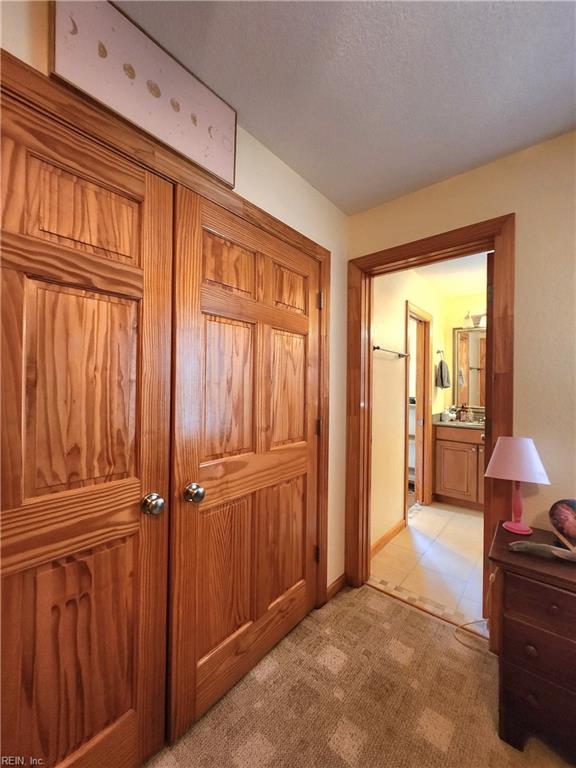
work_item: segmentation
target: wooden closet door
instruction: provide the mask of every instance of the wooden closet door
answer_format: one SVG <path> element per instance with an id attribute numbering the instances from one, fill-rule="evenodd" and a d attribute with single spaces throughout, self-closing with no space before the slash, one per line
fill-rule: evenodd
<path id="1" fill-rule="evenodd" d="M 311 258 L 180 186 L 176 206 L 175 409 L 173 457 L 173 520 L 171 546 L 172 602 L 170 670 L 171 712 L 170 737 L 175 738 L 230 688 L 276 643 L 313 608 L 315 598 L 317 481 L 318 351 L 318 264 Z M 185 502 L 182 491 L 193 481 L 206 493 L 201 503 Z"/>
<path id="2" fill-rule="evenodd" d="M 2 343 L 2 754 L 32 756 L 45 766 L 125 768 L 136 765 L 162 745 L 164 734 L 165 646 L 167 571 L 167 514 L 144 514 L 140 501 L 151 491 L 168 499 L 169 471 L 172 186 L 86 139 L 8 99 L 3 104 Z"/>

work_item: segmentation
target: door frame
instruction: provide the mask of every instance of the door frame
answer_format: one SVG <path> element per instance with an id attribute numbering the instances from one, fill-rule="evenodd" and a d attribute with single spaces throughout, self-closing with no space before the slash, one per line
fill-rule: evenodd
<path id="1" fill-rule="evenodd" d="M 329 424 L 329 331 L 331 254 L 327 249 L 237 194 L 227 185 L 135 126 L 130 124 L 107 108 L 69 86 L 37 71 L 6 51 L 0 50 L 0 76 L 3 95 L 23 102 L 60 123 L 103 144 L 130 161 L 174 183 L 179 183 L 307 254 L 318 262 L 320 270 L 319 381 L 318 414 L 320 427 L 318 439 L 317 516 L 317 536 L 318 556 L 316 580 L 316 607 L 322 606 L 327 600 Z"/>
<path id="2" fill-rule="evenodd" d="M 372 361 L 371 310 L 373 277 L 484 251 L 490 252 L 488 259 L 486 408 L 485 442 L 486 450 L 490 456 L 498 436 L 513 434 L 513 365 L 514 259 L 515 213 L 495 218 L 376 252 L 351 260 L 348 265 L 347 412 L 347 449 L 345 566 L 347 583 L 359 587 L 368 580 L 370 561 L 370 498 L 372 398 Z M 497 524 L 510 515 L 512 489 L 507 481 L 485 478 L 484 535 L 485 561 Z M 489 575 L 486 566 L 484 572 L 485 593 Z"/>
<path id="3" fill-rule="evenodd" d="M 422 453 L 422 504 L 429 504 L 432 500 L 432 356 L 431 342 L 433 318 L 431 314 L 407 300 L 406 305 L 405 334 L 405 348 L 408 354 L 405 360 L 405 462 L 404 485 L 404 519 L 407 524 L 408 512 L 407 503 L 409 484 L 409 376 L 410 366 L 415 358 L 417 366 L 421 364 L 424 381 L 423 415 L 422 440 L 423 444 Z M 409 344 L 409 319 L 414 319 L 423 326 L 424 340 L 424 349 L 422 361 L 418 361 L 418 357 L 412 354 Z"/>

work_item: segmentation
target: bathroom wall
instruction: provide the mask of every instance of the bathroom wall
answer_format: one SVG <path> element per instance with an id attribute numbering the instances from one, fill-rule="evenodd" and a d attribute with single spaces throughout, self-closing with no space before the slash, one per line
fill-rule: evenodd
<path id="1" fill-rule="evenodd" d="M 371 512 L 371 540 L 373 544 L 404 517 L 405 406 L 405 390 L 406 370 L 405 361 L 387 353 L 375 351 L 373 357 L 373 394 Z M 374 280 L 372 331 L 374 344 L 405 352 L 405 324 L 406 300 L 433 316 L 431 328 L 433 351 L 443 347 L 445 330 L 444 303 L 441 294 L 428 279 L 416 270 L 408 270 L 379 277 Z M 444 409 L 444 390 L 433 387 L 432 411 L 439 414 Z"/>
<path id="2" fill-rule="evenodd" d="M 514 434 L 533 437 L 551 481 L 551 486 L 525 486 L 527 519 L 534 524 L 547 528 L 549 506 L 557 499 L 576 495 L 576 131 L 513 154 L 349 218 L 349 257 L 355 257 L 509 213 L 516 213 L 514 343 Z"/>
<path id="3" fill-rule="evenodd" d="M 342 310 L 346 305 L 346 217 L 340 210 L 239 125 L 237 139 L 236 192 L 331 251 L 331 300 L 333 308 L 330 326 L 330 432 L 328 542 L 328 580 L 329 584 L 344 572 L 345 415 L 346 315 Z M 48 73 L 48 2 L 1 2 L 2 21 L 1 46 L 43 73 Z"/>

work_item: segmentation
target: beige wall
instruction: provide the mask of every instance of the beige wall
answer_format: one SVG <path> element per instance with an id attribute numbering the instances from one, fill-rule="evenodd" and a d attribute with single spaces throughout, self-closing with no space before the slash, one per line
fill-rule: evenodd
<path id="1" fill-rule="evenodd" d="M 547 509 L 555 499 L 576 496 L 576 132 L 540 144 L 349 218 L 349 257 L 358 256 L 508 213 L 516 212 L 516 228 L 514 433 L 534 438 L 551 480 L 552 486 L 527 486 L 525 490 L 527 518 L 535 524 L 547 525 Z"/>
<path id="2" fill-rule="evenodd" d="M 328 547 L 328 584 L 344 571 L 344 479 L 345 425 L 342 416 L 345 411 L 345 377 L 343 373 L 346 367 L 345 329 L 346 275 L 345 251 L 346 239 L 346 217 L 342 212 L 240 126 L 238 130 L 236 192 L 330 250 L 332 254 L 332 299 L 333 309 L 331 323 L 330 440 Z M 2 2 L 1 46 L 40 71 L 48 73 L 48 4 L 44 2 Z"/>

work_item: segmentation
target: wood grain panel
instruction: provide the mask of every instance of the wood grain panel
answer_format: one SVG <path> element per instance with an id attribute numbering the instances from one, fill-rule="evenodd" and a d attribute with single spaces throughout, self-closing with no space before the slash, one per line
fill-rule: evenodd
<path id="1" fill-rule="evenodd" d="M 253 413 L 254 381 L 254 325 L 208 315 L 205 318 L 205 351 L 204 416 L 204 433 L 202 459 L 207 460 L 253 451 L 254 436 Z"/>
<path id="2" fill-rule="evenodd" d="M 252 496 L 247 496 L 207 510 L 200 509 L 198 519 L 198 561 L 197 565 L 198 581 L 197 625 L 198 629 L 198 657 L 202 658 L 251 620 L 252 584 Z"/>
<path id="3" fill-rule="evenodd" d="M 276 601 L 268 611 L 249 625 L 233 634 L 226 644 L 222 644 L 200 661 L 197 671 L 197 684 L 196 717 L 198 718 L 244 675 L 295 626 L 306 616 L 310 609 L 307 601 L 306 586 L 305 582 L 300 582 L 287 592 L 283 600 Z"/>
<path id="4" fill-rule="evenodd" d="M 255 293 L 255 268 L 256 254 L 236 243 L 219 236 L 207 230 L 203 230 L 202 246 L 203 250 L 203 280 L 216 285 L 226 290 L 253 297 Z"/>
<path id="5" fill-rule="evenodd" d="M 137 265 L 139 264 L 139 240 L 140 214 L 138 202 L 71 172 L 34 156 L 28 156 L 27 179 L 29 194 L 27 201 L 28 215 L 27 233 L 59 243 L 72 246 L 78 250 Z"/>
<path id="6" fill-rule="evenodd" d="M 23 395 L 21 383 L 23 367 L 23 348 L 24 294 L 25 276 L 11 270 L 1 269 L 1 348 L 2 374 L 0 378 L 0 411 L 2 419 L 1 440 L 2 471 L 0 475 L 0 499 L 3 507 L 11 507 L 19 505 L 22 500 L 23 485 L 22 480 L 22 403 Z"/>
<path id="7" fill-rule="evenodd" d="M 435 493 L 446 496 L 473 502 L 477 502 L 477 446 L 463 443 L 439 440 L 436 444 L 435 467 L 436 465 Z"/>
<path id="8" fill-rule="evenodd" d="M 26 421 L 25 478 L 25 498 L 123 478 L 134 474 L 135 466 L 136 353 L 137 345 L 137 304 L 132 301 L 31 280 L 26 287 L 26 335 L 25 350 L 27 371 L 25 401 Z"/>
<path id="9" fill-rule="evenodd" d="M 281 309 L 263 304 L 250 298 L 231 293 L 227 293 L 214 286 L 204 284 L 201 289 L 201 300 L 202 308 L 205 312 L 246 322 L 263 323 L 297 333 L 305 334 L 308 329 L 308 318 L 300 314 L 287 312 Z"/>
<path id="10" fill-rule="evenodd" d="M 3 511 L 1 545 L 3 573 L 15 572 L 51 560 L 136 532 L 141 524 L 142 515 L 139 503 L 140 493 L 140 483 L 136 478 L 42 496 L 24 502 L 21 506 Z"/>
<path id="11" fill-rule="evenodd" d="M 274 261 L 272 265 L 273 271 L 273 283 L 272 287 L 274 304 L 284 309 L 302 314 L 308 314 L 307 300 L 308 292 L 308 282 L 306 277 Z"/>
<path id="12" fill-rule="evenodd" d="M 20 672 L 15 675 L 13 666 L 3 665 L 3 710 L 10 707 L 12 727 L 4 730 L 3 749 L 9 754 L 18 754 L 22 745 L 26 745 L 32 755 L 42 757 L 46 766 L 54 766 L 132 708 L 134 693 L 134 570 L 136 554 L 136 541 L 131 537 L 5 578 L 3 582 L 3 648 L 10 648 L 11 661 Z"/>
<path id="13" fill-rule="evenodd" d="M 296 271 L 303 274 L 307 274 L 306 262 L 301 251 L 249 222 L 220 206 L 205 199 L 202 206 L 202 226 L 224 238 L 240 244 L 245 248 L 256 253 L 262 253 L 267 257 Z"/>
<path id="14" fill-rule="evenodd" d="M 306 432 L 306 340 L 304 336 L 273 329 L 272 334 L 272 376 L 271 399 L 271 445 L 274 447 L 304 440 Z"/>
<path id="15" fill-rule="evenodd" d="M 134 164 L 132 160 L 125 159 L 94 141 L 64 127 L 57 121 L 48 121 L 39 113 L 14 100 L 3 98 L 2 141 L 2 155 L 7 164 L 3 166 L 2 182 L 4 194 L 3 202 L 3 229 L 19 233 L 27 233 L 27 210 L 33 191 L 28 189 L 27 178 L 28 157 L 35 156 L 56 167 L 62 168 L 79 177 L 93 181 L 99 187 L 117 192 L 120 196 L 135 200 L 142 200 L 145 194 L 146 182 L 146 172 Z"/>
<path id="16" fill-rule="evenodd" d="M 32 237 L 3 231 L 1 240 L 2 248 L 2 267 L 22 271 L 31 277 L 40 277 L 61 283 L 108 293 L 141 298 L 143 294 L 143 274 L 141 269 L 124 263 L 120 264 L 101 257 L 85 253 L 79 258 L 75 249 L 66 247 L 47 241 L 42 241 Z"/>
<path id="17" fill-rule="evenodd" d="M 256 590 L 256 615 L 260 617 L 279 598 L 288 590 L 304 578 L 305 570 L 306 479 L 303 475 L 274 486 L 270 486 L 257 492 L 256 532 L 257 545 L 255 561 L 257 565 Z"/>
<path id="18" fill-rule="evenodd" d="M 293 445 L 281 446 L 273 451 L 257 454 L 252 453 L 225 458 L 220 462 L 211 462 L 201 466 L 202 482 L 210 499 L 220 501 L 232 499 L 251 490 L 257 490 L 268 485 L 281 482 L 306 471 L 309 458 L 307 444 L 302 443 Z"/>

